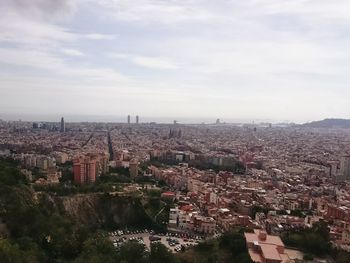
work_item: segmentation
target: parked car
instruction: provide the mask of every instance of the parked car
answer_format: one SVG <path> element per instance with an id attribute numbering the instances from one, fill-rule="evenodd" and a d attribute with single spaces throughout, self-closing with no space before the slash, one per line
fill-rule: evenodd
<path id="1" fill-rule="evenodd" d="M 149 235 L 149 239 L 152 243 L 152 241 L 159 241 L 162 239 L 159 237 L 151 235 L 150 237 Z"/>

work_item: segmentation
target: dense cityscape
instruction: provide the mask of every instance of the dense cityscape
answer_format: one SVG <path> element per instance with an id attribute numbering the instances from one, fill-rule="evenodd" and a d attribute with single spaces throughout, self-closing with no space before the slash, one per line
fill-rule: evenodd
<path id="1" fill-rule="evenodd" d="M 339 0 L 45 0 L 0 0 L 0 263 L 350 263 L 350 51 L 350 1 Z"/>
<path id="2" fill-rule="evenodd" d="M 48 122 L 0 121 L 0 155 L 3 160 L 13 159 L 37 198 L 44 193 L 54 199 L 61 199 L 60 213 L 68 216 L 70 220 L 104 229 L 117 252 L 127 243 L 136 241 L 145 246 L 145 251 L 151 249 L 151 244 L 160 243 L 173 253 L 186 254 L 194 248 L 238 231 L 243 231 L 247 256 L 237 262 L 309 262 L 342 262 L 331 251 L 350 252 L 350 134 L 348 129 L 336 129 L 314 128 L 291 124 L 272 125 L 268 123 L 256 124 L 222 124 L 219 119 L 212 124 L 170 124 L 142 123 L 137 115 L 134 122 L 128 115 L 124 123 L 66 123 L 63 117 L 58 123 Z M 138 216 L 139 210 L 135 215 L 125 214 L 126 207 L 108 207 L 111 218 L 98 218 L 93 214 L 100 204 L 93 204 L 91 197 L 101 194 L 117 198 L 133 198 L 140 201 L 141 207 L 136 208 L 144 212 L 139 220 L 129 219 Z M 6 212 L 2 212 L 1 235 L 6 236 L 11 235 L 11 229 L 6 221 Z M 323 242 L 312 231 L 323 226 L 328 233 Z M 302 239 L 306 239 L 309 244 L 305 244 Z"/>

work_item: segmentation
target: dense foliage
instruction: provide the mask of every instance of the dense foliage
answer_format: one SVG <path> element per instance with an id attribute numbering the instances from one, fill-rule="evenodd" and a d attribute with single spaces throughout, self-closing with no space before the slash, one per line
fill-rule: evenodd
<path id="1" fill-rule="evenodd" d="M 135 241 L 129 242 L 124 243 L 121 247 L 119 252 L 115 249 L 111 242 L 107 240 L 102 236 L 97 234 L 84 242 L 82 253 L 79 256 L 73 263 L 166 263 L 176 263 L 178 262 L 175 256 L 163 245 L 159 243 L 151 244 L 151 251 L 149 252 L 146 250 L 145 245 L 139 243 Z"/>
<path id="2" fill-rule="evenodd" d="M 305 259 L 312 258 L 312 255 L 319 256 L 330 256 L 334 259 L 336 263 L 341 263 L 350 262 L 350 253 L 332 248 L 330 241 L 329 227 L 323 220 L 314 224 L 312 228 L 297 231 L 293 231 L 286 233 L 282 236 L 284 243 L 288 246 L 295 247 L 307 253 Z"/>
<path id="3" fill-rule="evenodd" d="M 290 246 L 299 248 L 305 252 L 310 253 L 321 256 L 331 253 L 331 247 L 329 233 L 329 229 L 326 223 L 322 221 L 319 222 L 314 224 L 312 228 L 293 232 L 286 233 L 282 237 L 285 244 Z"/>
<path id="4" fill-rule="evenodd" d="M 200 263 L 224 263 L 228 262 L 233 263 L 252 263 L 252 262 L 248 253 L 244 236 L 242 232 L 234 232 L 230 233 L 223 234 L 218 240 L 211 240 L 201 243 L 196 247 L 182 254 L 179 254 L 178 257 L 181 263 L 193 263 L 191 262 Z"/>
<path id="5" fill-rule="evenodd" d="M 25 178 L 20 172 L 15 161 L 4 159 L 0 159 L 0 222 L 4 222 L 0 236 L 0 254 L 1 262 L 5 263 L 10 262 L 31 262 L 35 263 L 40 262 L 73 262 L 75 259 L 78 262 L 99 262 L 94 259 L 98 258 L 104 262 L 114 262 L 115 250 L 111 242 L 107 238 L 100 235 L 96 238 L 95 231 L 87 226 L 77 225 L 65 216 L 47 209 L 46 205 L 42 203 L 35 192 L 28 184 Z M 87 257 L 91 261 L 85 261 Z"/>
<path id="6" fill-rule="evenodd" d="M 135 248 L 135 244 L 125 244 L 119 254 L 105 233 L 97 233 L 93 226 L 77 224 L 66 216 L 61 214 L 56 209 L 48 209 L 48 204 L 35 190 L 43 191 L 63 195 L 97 191 L 101 192 L 115 190 L 114 177 L 101 178 L 97 184 L 79 187 L 65 182 L 59 185 L 32 188 L 18 169 L 18 163 L 9 159 L 0 159 L 0 221 L 5 227 L 0 228 L 0 258 L 2 263 L 10 263 L 65 262 L 124 262 L 132 263 L 136 255 L 137 262 L 142 262 L 137 253 L 141 248 Z M 140 200 L 131 197 L 127 200 L 122 198 L 117 199 L 117 204 L 112 200 L 113 198 L 107 193 L 101 197 L 101 211 L 105 207 L 106 227 L 117 227 L 107 220 L 114 216 L 107 211 L 112 205 L 118 206 L 118 202 L 126 201 L 132 208 L 130 226 L 155 228 L 154 223 L 145 212 Z M 148 255 L 142 246 L 142 250 L 145 256 L 145 262 L 152 262 L 157 255 L 166 258 L 173 255 L 164 248 L 157 247 Z M 151 198 L 151 205 L 158 209 L 160 204 Z M 108 206 L 109 202 L 115 203 Z M 108 186 L 114 186 L 113 190 Z"/>

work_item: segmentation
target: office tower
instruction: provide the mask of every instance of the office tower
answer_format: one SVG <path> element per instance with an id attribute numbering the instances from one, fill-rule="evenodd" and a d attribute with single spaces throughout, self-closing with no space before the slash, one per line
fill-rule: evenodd
<path id="1" fill-rule="evenodd" d="M 78 184 L 93 183 L 96 181 L 96 160 L 86 157 L 84 158 L 79 158 L 74 160 L 73 162 L 74 182 Z"/>
<path id="2" fill-rule="evenodd" d="M 341 158 L 340 169 L 340 176 L 341 176 L 345 179 L 350 179 L 350 156 L 344 156 Z"/>
<path id="3" fill-rule="evenodd" d="M 137 114 L 136 119 L 136 124 L 139 124 L 139 116 Z"/>
<path id="4" fill-rule="evenodd" d="M 220 119 L 217 119 L 216 122 L 216 124 L 220 124 Z"/>
<path id="5" fill-rule="evenodd" d="M 130 124 L 130 115 L 128 115 L 127 118 L 127 123 Z"/>
<path id="6" fill-rule="evenodd" d="M 328 164 L 330 168 L 330 175 L 332 178 L 336 178 L 337 174 L 338 162 L 334 161 L 330 161 L 329 163 L 328 161 Z"/>
<path id="7" fill-rule="evenodd" d="M 64 133 L 65 131 L 65 122 L 63 116 L 61 119 L 60 130 L 60 132 Z"/>
<path id="8" fill-rule="evenodd" d="M 130 160 L 129 164 L 129 168 L 130 176 L 133 180 L 134 179 L 138 176 L 138 162 L 135 158 L 131 160 Z"/>

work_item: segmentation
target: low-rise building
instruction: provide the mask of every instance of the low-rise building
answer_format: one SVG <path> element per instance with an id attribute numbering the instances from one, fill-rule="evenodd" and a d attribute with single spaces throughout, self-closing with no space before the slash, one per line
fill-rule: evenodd
<path id="1" fill-rule="evenodd" d="M 287 254 L 285 254 L 285 248 L 283 243 L 280 237 L 276 236 L 268 235 L 265 231 L 256 229 L 255 228 L 254 233 L 245 233 L 245 236 L 249 254 L 251 258 L 254 263 L 289 263 L 291 262 Z"/>

